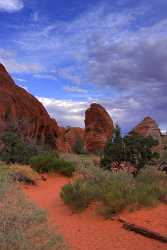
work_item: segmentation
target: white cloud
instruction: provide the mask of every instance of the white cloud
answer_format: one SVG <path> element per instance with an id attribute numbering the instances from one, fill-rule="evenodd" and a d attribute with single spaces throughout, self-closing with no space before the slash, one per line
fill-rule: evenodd
<path id="1" fill-rule="evenodd" d="M 11 12 L 13 12 L 21 10 L 24 6 L 23 1 L 21 0 L 0 0 L 0 11 Z"/>
<path id="2" fill-rule="evenodd" d="M 84 94 L 88 92 L 84 89 L 80 88 L 77 86 L 66 86 L 63 88 L 65 92 L 71 93 L 75 93 Z"/>
<path id="3" fill-rule="evenodd" d="M 84 127 L 84 113 L 87 108 L 88 108 L 89 104 L 89 103 L 85 101 L 85 102 L 69 100 L 62 100 L 58 99 L 41 97 L 37 97 L 39 101 L 43 104 L 49 113 L 51 117 L 55 118 L 59 124 L 59 125 L 64 126 L 70 125 L 71 126 Z"/>
<path id="4" fill-rule="evenodd" d="M 37 74 L 43 72 L 44 70 L 43 66 L 37 63 L 28 63 L 20 62 L 20 64 L 16 58 L 15 52 L 14 54 L 13 52 L 3 49 L 4 48 L 0 48 L 0 61 L 6 68 L 10 73 L 28 73 Z"/>

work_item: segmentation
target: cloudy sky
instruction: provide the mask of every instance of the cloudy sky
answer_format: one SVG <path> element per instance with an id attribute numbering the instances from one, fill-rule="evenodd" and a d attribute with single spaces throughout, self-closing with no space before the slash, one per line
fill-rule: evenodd
<path id="1" fill-rule="evenodd" d="M 167 0 L 161 0 L 80 0 L 0 0 L 0 62 L 4 64 L 15 80 L 17 84 L 25 88 L 34 95 L 44 104 L 48 111 L 61 125 L 84 126 L 84 110 L 93 102 L 101 103 L 108 110 L 114 121 L 119 123 L 123 131 L 127 131 L 146 116 L 152 116 L 157 122 L 162 130 L 167 129 Z"/>

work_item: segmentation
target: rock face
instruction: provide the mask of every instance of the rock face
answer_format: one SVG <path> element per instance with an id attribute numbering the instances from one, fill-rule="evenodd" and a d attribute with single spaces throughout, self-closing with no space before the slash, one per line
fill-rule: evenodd
<path id="1" fill-rule="evenodd" d="M 148 136 L 150 135 L 159 142 L 159 145 L 154 148 L 155 151 L 160 152 L 161 152 L 162 148 L 162 138 L 160 130 L 158 126 L 155 121 L 151 118 L 149 117 L 145 117 L 143 121 L 136 126 L 133 130 L 135 132 L 144 136 Z"/>
<path id="2" fill-rule="evenodd" d="M 91 104 L 90 108 L 86 110 L 85 117 L 85 147 L 88 152 L 97 153 L 101 152 L 103 149 L 108 139 L 112 136 L 113 130 L 113 122 L 111 118 L 107 112 L 101 105 L 94 103 L 92 104 Z"/>
<path id="3" fill-rule="evenodd" d="M 14 126 L 21 131 L 26 138 L 32 140 L 36 143 L 40 143 L 49 144 L 55 148 L 56 142 L 58 136 L 59 130 L 57 123 L 52 119 L 50 117 L 45 109 L 41 103 L 34 97 L 22 88 L 17 86 L 7 72 L 4 66 L 0 63 L 0 133 L 7 129 L 8 129 L 12 126 Z"/>
<path id="4" fill-rule="evenodd" d="M 77 127 L 68 127 L 70 128 L 66 128 L 65 131 L 64 135 L 65 141 L 66 142 L 71 146 L 71 148 L 75 145 L 76 141 L 79 138 L 83 143 L 84 139 L 84 129 Z"/>
<path id="5" fill-rule="evenodd" d="M 84 129 L 77 127 L 69 127 L 67 128 L 59 128 L 59 136 L 57 141 L 57 145 L 59 149 L 59 151 L 63 152 L 67 152 L 71 153 L 73 150 L 73 146 L 74 146 L 77 139 L 79 138 L 83 143 L 84 145 Z"/>

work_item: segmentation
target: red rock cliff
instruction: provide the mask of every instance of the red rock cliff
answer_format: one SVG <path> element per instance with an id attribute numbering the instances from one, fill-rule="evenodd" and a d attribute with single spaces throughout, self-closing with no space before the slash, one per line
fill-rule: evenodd
<path id="1" fill-rule="evenodd" d="M 21 132 L 22 132 L 25 137 L 38 143 L 48 143 L 55 147 L 55 143 L 58 136 L 59 129 L 56 121 L 52 120 L 43 106 L 37 99 L 22 88 L 17 86 L 12 79 L 2 64 L 0 64 L 0 133 L 7 129 L 12 125 L 16 125 Z"/>
<path id="2" fill-rule="evenodd" d="M 86 150 L 93 153 L 93 152 L 97 153 L 103 150 L 104 147 L 107 140 L 112 136 L 113 130 L 113 122 L 111 118 L 107 112 L 101 105 L 94 103 L 93 103 L 87 111 L 86 109 L 85 118 L 85 144 Z"/>

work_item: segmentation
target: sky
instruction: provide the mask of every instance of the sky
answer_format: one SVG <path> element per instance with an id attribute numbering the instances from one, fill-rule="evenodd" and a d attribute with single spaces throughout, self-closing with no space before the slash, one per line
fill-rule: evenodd
<path id="1" fill-rule="evenodd" d="M 115 123 L 119 123 L 124 133 L 131 129 L 146 116 L 150 116 L 157 121 L 162 131 L 167 130 L 167 0 L 161 0 L 60 0 L 0 0 L 0 59 L 17 84 L 30 92 L 42 102 L 51 116 L 55 118 L 61 126 L 77 126 L 84 127 L 84 112 L 92 102 L 99 103 L 106 108 Z"/>

